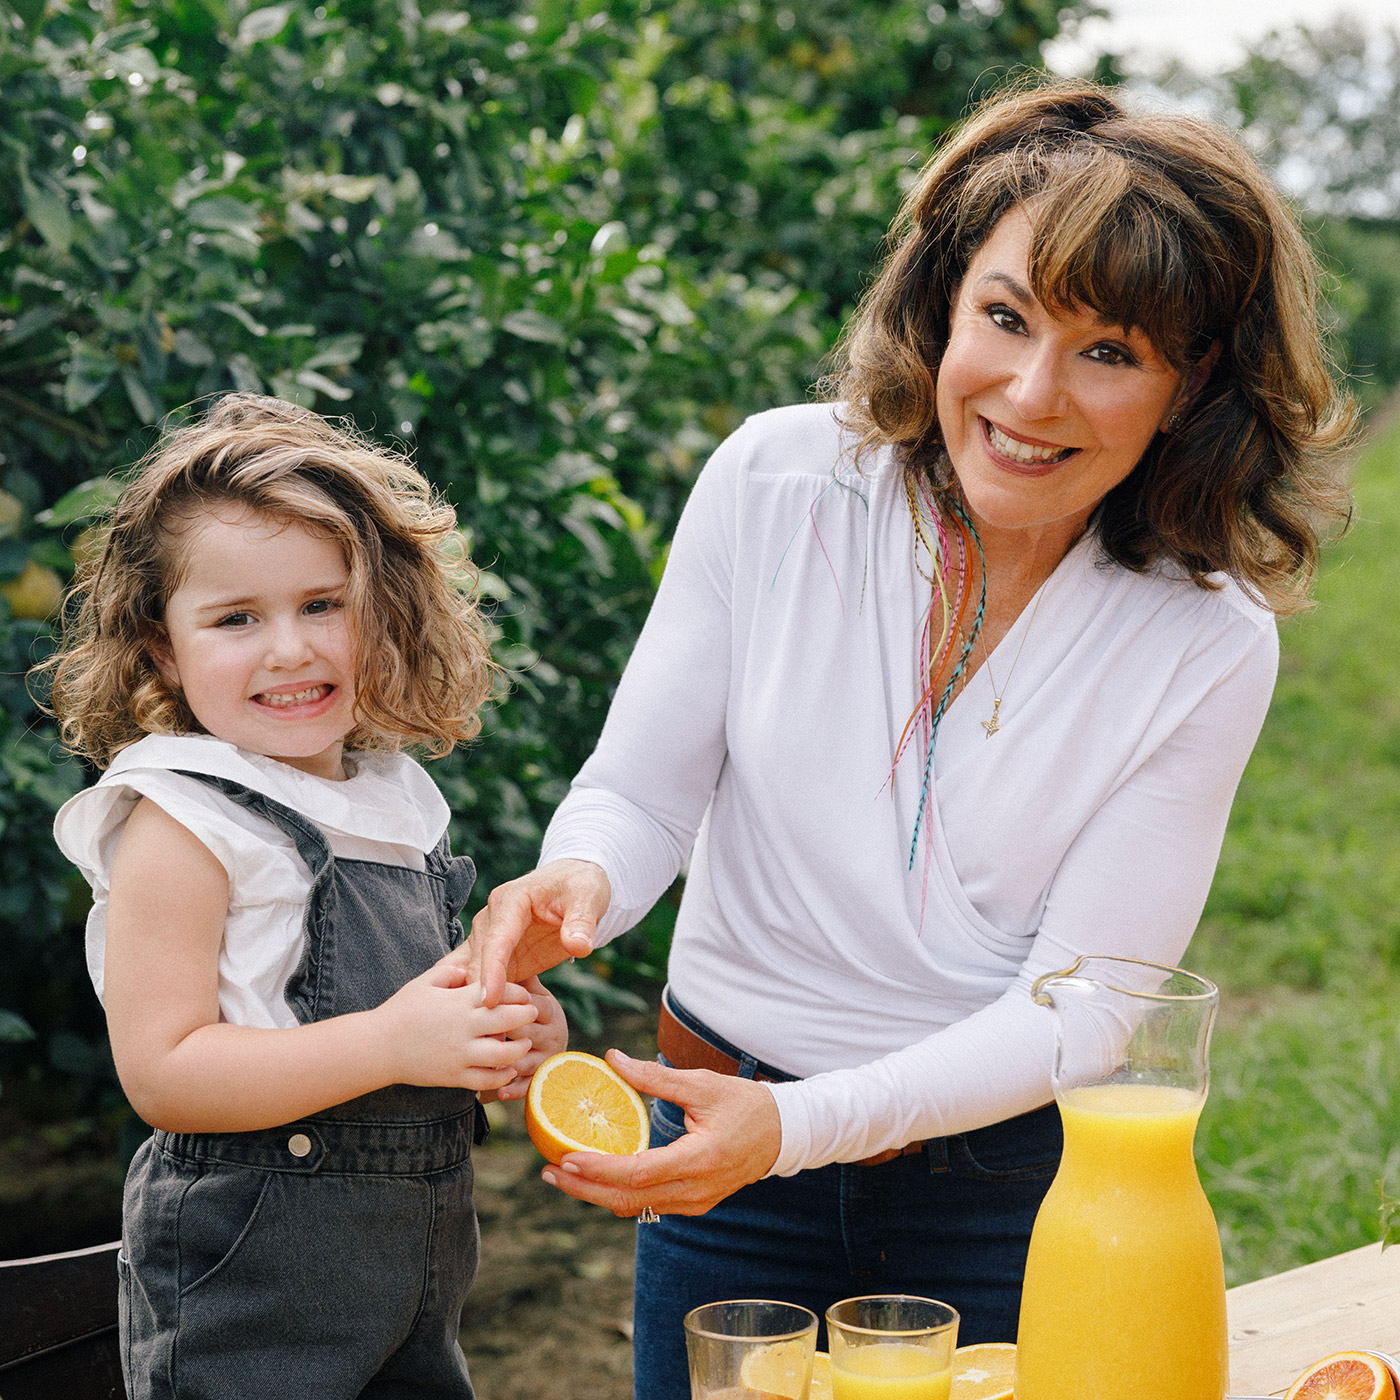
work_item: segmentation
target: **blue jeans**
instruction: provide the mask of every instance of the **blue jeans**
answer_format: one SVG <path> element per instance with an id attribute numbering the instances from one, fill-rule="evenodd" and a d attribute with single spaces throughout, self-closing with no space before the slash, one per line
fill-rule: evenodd
<path id="1" fill-rule="evenodd" d="M 1052 1105 L 982 1129 L 929 1142 L 921 1154 L 899 1157 L 878 1166 L 838 1164 L 757 1182 L 738 1191 L 701 1217 L 666 1216 L 637 1230 L 634 1324 L 634 1383 L 636 1400 L 682 1400 L 690 1394 L 682 1319 L 692 1307 L 723 1299 L 766 1298 L 805 1305 L 823 1319 L 825 1308 L 844 1297 L 896 1291 L 943 1300 L 960 1311 L 959 1344 L 990 1340 L 1015 1341 L 1025 1259 L 1034 1216 L 1058 1166 L 1062 1143 L 1058 1110 Z M 660 1147 L 684 1134 L 683 1113 L 676 1105 L 657 1100 L 651 1112 L 651 1145 Z M 824 1320 L 817 1346 L 826 1347 Z"/>

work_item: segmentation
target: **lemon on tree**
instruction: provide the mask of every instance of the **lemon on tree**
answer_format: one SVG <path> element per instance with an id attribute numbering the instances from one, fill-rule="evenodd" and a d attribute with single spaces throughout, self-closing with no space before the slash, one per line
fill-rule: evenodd
<path id="1" fill-rule="evenodd" d="M 8 602 L 12 616 L 20 619 L 45 620 L 56 612 L 62 600 L 64 587 L 61 577 L 54 569 L 30 560 L 16 577 L 0 585 L 0 594 Z"/>

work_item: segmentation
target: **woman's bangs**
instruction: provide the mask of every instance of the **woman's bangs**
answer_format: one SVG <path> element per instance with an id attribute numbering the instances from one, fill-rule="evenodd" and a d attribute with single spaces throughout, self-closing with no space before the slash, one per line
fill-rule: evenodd
<path id="1" fill-rule="evenodd" d="M 1125 180 L 1125 188 L 1085 192 L 1080 171 L 1071 185 L 1069 179 L 1035 199 L 1032 214 L 1035 224 L 1029 267 L 1032 291 L 1046 308 L 1096 313 L 1107 325 L 1141 331 L 1167 361 L 1181 369 L 1205 349 L 1205 292 L 1184 244 L 1176 212 L 1152 200 Z"/>

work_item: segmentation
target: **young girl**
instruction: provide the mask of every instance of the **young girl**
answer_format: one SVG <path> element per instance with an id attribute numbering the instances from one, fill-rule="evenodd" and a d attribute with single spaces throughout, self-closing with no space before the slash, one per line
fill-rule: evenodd
<path id="1" fill-rule="evenodd" d="M 275 399 L 224 398 L 203 422 L 168 435 L 121 496 L 101 559 L 80 578 L 71 632 L 50 668 L 65 741 L 107 773 L 59 811 L 55 837 L 95 891 L 87 936 L 89 970 L 106 1009 L 115 1064 L 133 1107 L 158 1130 L 133 1160 L 125 1193 L 121 1273 L 124 1370 L 131 1400 L 271 1396 L 472 1398 L 457 1322 L 478 1259 L 470 1148 L 484 1133 L 474 1093 L 519 1098 L 534 1067 L 568 1038 L 559 1006 L 533 979 L 492 1010 L 451 959 L 474 866 L 448 852 L 446 802 L 403 744 L 442 754 L 473 734 L 493 674 L 480 621 L 451 556 L 455 518 L 407 461 Z"/>

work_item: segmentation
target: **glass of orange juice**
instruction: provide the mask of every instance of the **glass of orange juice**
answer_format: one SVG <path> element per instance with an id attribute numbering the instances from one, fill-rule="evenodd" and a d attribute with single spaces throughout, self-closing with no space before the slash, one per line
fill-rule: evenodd
<path id="1" fill-rule="evenodd" d="M 817 1315 L 805 1307 L 771 1300 L 734 1300 L 708 1304 L 694 1309 L 684 1317 L 692 1400 L 806 1400 L 811 1375 L 818 1324 Z"/>
<path id="2" fill-rule="evenodd" d="M 957 1311 L 943 1302 L 907 1295 L 871 1295 L 844 1300 L 827 1309 L 826 1316 L 835 1400 L 949 1400 L 959 1317 Z"/>

